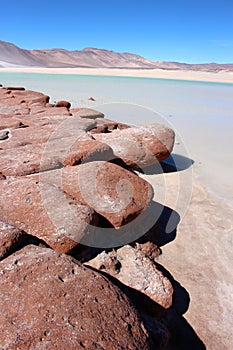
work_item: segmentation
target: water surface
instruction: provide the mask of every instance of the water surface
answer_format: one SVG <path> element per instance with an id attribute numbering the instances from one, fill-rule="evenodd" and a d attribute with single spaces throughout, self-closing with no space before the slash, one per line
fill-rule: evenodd
<path id="1" fill-rule="evenodd" d="M 16 73 L 0 72 L 0 82 L 4 85 L 18 85 L 30 89 L 40 91 L 50 96 L 52 102 L 62 99 L 70 101 L 73 107 L 92 107 L 104 112 L 106 117 L 132 124 L 144 123 L 158 121 L 171 126 L 176 132 L 176 138 L 175 153 L 189 155 L 194 162 L 194 170 L 208 188 L 217 195 L 231 201 L 233 197 L 233 188 L 232 184 L 233 172 L 232 152 L 233 146 L 233 84 L 200 82 L 147 78 L 92 76 L 63 74 Z M 89 102 L 88 97 L 95 97 L 96 102 Z"/>

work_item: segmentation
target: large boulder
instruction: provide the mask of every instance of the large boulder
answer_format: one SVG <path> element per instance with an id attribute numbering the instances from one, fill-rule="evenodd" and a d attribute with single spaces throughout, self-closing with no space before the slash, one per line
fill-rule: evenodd
<path id="1" fill-rule="evenodd" d="M 157 163 L 167 158 L 172 151 L 175 137 L 173 130 L 160 124 L 150 124 L 146 125 L 141 125 L 129 128 L 113 130 L 111 133 L 98 133 L 93 135 L 95 139 L 108 144 L 112 149 L 116 157 L 121 159 L 129 166 L 140 168 L 143 168 Z"/>
<path id="2" fill-rule="evenodd" d="M 108 280 L 97 273 L 79 264 L 72 258 L 66 255 L 57 253 L 49 249 L 32 246 L 28 246 L 0 263 L 1 286 L 0 301 L 1 305 L 0 322 L 0 340 L 1 348 L 14 350 L 21 349 L 80 349 L 96 350 L 115 349 L 148 350 L 157 348 L 149 340 L 149 335 L 143 323 L 135 309 L 124 294 Z"/>
<path id="3" fill-rule="evenodd" d="M 76 200 L 64 193 L 61 189 L 51 185 L 41 183 L 31 178 L 11 178 L 0 181 L 0 220 L 16 227 L 42 240 L 54 249 L 60 252 L 68 253 L 78 245 L 83 236 L 91 234 L 95 228 L 90 224 L 95 223 L 95 216 L 93 210 L 87 206 L 82 204 Z"/>
<path id="4" fill-rule="evenodd" d="M 83 203 L 89 206 L 104 217 L 116 228 L 117 228 L 131 221 L 150 206 L 153 196 L 153 189 L 151 185 L 143 179 L 131 172 L 120 167 L 112 163 L 101 161 L 94 161 L 92 162 L 83 164 L 73 167 L 68 166 L 62 169 L 47 172 L 40 174 L 40 181 L 60 186 L 64 192 Z"/>

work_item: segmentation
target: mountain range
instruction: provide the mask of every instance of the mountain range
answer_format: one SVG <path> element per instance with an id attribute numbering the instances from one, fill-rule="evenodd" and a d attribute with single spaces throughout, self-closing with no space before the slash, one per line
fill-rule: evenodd
<path id="1" fill-rule="evenodd" d="M 47 49 L 29 50 L 23 49 L 11 43 L 0 40 L 0 67 L 36 67 L 59 68 L 116 68 L 139 69 L 149 69 L 184 70 L 207 71 L 217 72 L 220 71 L 233 71 L 233 64 L 219 64 L 215 63 L 197 64 L 191 64 L 175 62 L 157 61 L 153 61 L 132 53 L 120 53 L 105 49 L 91 48 L 85 48 L 82 50 L 77 50 L 71 51 L 60 48 Z"/>

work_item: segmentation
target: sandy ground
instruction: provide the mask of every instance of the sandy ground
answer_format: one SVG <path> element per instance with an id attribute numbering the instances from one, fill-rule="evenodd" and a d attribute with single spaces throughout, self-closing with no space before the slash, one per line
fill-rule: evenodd
<path id="1" fill-rule="evenodd" d="M 174 297 L 183 321 L 178 316 L 176 333 L 180 334 L 180 339 L 188 337 L 184 348 L 182 343 L 170 349 L 190 349 L 201 350 L 205 349 L 212 350 L 231 350 L 233 346 L 232 332 L 233 316 L 232 308 L 233 302 L 233 261 L 232 257 L 233 237 L 233 208 L 223 201 L 211 196 L 195 178 L 192 184 L 188 181 L 187 186 L 181 189 L 181 178 L 189 169 L 180 172 L 168 173 L 164 175 L 146 175 L 147 180 L 151 183 L 158 195 L 158 187 L 165 183 L 167 195 L 163 203 L 167 207 L 175 210 L 175 213 L 183 212 L 176 230 L 171 233 L 164 233 L 164 244 L 162 248 L 162 254 L 157 260 L 175 280 L 175 290 Z M 180 211 L 179 204 L 179 198 L 184 201 L 184 207 Z M 196 342 L 198 338 L 203 342 L 203 346 Z M 187 328 L 190 333 L 187 337 Z"/>
<path id="2" fill-rule="evenodd" d="M 13 67 L 7 67 L 5 68 L 0 68 L 0 72 L 13 72 L 38 73 L 61 74 L 68 74 L 91 75 L 114 76 L 141 77 L 152 78 L 174 79 L 177 80 L 184 80 L 205 81 L 214 82 L 233 83 L 233 72 L 222 71 L 217 73 L 196 71 L 173 70 L 153 69 L 119 69 L 97 68 L 49 68 L 23 67 L 19 68 Z"/>

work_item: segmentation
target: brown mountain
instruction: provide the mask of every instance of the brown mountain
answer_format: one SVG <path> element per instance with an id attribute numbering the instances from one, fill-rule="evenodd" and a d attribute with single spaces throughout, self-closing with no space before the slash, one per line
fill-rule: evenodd
<path id="1" fill-rule="evenodd" d="M 215 63 L 201 64 L 190 64 L 174 62 L 156 61 L 152 61 L 135 54 L 129 53 L 119 53 L 112 51 L 103 49 L 91 48 L 86 48 L 82 50 L 77 50 L 71 51 L 58 48 L 34 50 L 28 50 L 22 49 L 11 43 L 0 41 L 0 67 L 7 67 L 14 66 L 23 67 L 27 66 L 32 67 L 67 67 L 104 68 L 116 68 L 147 69 L 156 69 L 156 68 L 168 70 L 191 70 L 214 71 L 218 71 L 222 70 L 233 71 L 233 64 L 219 64 Z"/>

